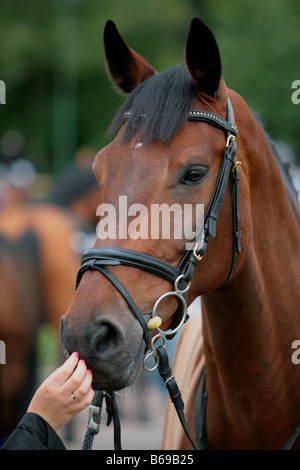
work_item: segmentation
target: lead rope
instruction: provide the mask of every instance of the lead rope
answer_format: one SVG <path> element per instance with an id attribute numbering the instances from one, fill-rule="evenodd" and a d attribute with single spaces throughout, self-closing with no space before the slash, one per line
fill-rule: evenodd
<path id="1" fill-rule="evenodd" d="M 114 426 L 114 446 L 115 450 L 122 450 L 121 443 L 121 429 L 118 410 L 114 392 L 109 393 L 101 391 L 96 391 L 92 404 L 89 407 L 89 415 L 87 429 L 82 446 L 82 450 L 91 450 L 93 445 L 94 437 L 98 434 L 100 429 L 101 414 L 104 398 L 106 401 L 106 410 L 108 415 L 107 424 L 108 427 L 113 419 Z M 198 450 L 192 439 L 188 429 L 184 413 L 184 403 L 179 389 L 174 377 L 170 366 L 167 352 L 164 346 L 161 346 L 155 349 L 158 357 L 158 368 L 160 375 L 164 381 L 169 394 L 169 396 L 174 406 L 183 429 L 193 449 Z"/>
<path id="2" fill-rule="evenodd" d="M 117 404 L 115 398 L 115 392 L 110 392 L 96 391 L 92 404 L 89 407 L 89 416 L 88 420 L 87 429 L 82 446 L 82 450 L 91 450 L 93 445 L 94 438 L 99 432 L 100 428 L 101 414 L 104 397 L 106 402 L 107 420 L 107 425 L 108 427 L 113 419 L 114 426 L 114 446 L 115 450 L 122 450 L 121 443 L 121 430 L 118 409 Z"/>
<path id="3" fill-rule="evenodd" d="M 82 450 L 91 450 L 93 445 L 94 437 L 98 434 L 100 427 L 101 413 L 104 396 L 104 392 L 100 391 L 96 391 L 94 398 L 91 405 L 89 405 L 89 415 L 88 420 L 87 429 L 82 446 Z"/>

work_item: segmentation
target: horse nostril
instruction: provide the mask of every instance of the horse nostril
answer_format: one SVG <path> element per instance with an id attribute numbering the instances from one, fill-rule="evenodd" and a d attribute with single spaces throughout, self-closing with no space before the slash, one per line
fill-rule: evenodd
<path id="1" fill-rule="evenodd" d="M 111 357 L 119 353 L 125 344 L 125 336 L 123 331 L 121 327 L 116 323 L 108 319 L 98 318 L 95 322 L 96 327 L 96 331 L 91 339 L 91 350 L 92 354 L 96 355 L 102 359 Z"/>

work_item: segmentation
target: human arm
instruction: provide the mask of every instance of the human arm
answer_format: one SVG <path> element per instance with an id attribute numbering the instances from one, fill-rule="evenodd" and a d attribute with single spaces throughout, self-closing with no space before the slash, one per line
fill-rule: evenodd
<path id="1" fill-rule="evenodd" d="M 78 353 L 74 352 L 65 362 L 62 366 L 55 370 L 41 385 L 33 397 L 27 411 L 32 412 L 37 414 L 47 421 L 55 431 L 72 419 L 75 415 L 84 409 L 91 403 L 94 396 L 94 392 L 91 387 L 92 379 L 92 375 L 91 371 L 87 369 L 85 361 L 79 359 Z"/>
<path id="2" fill-rule="evenodd" d="M 65 362 L 62 366 L 55 370 L 40 386 L 33 397 L 26 413 L 22 419 L 1 449 L 12 450 L 22 450 L 26 449 L 35 450 L 63 450 L 65 448 L 56 431 L 70 420 L 74 416 L 88 406 L 91 402 L 95 392 L 91 389 L 92 376 L 91 372 L 87 369 L 84 361 L 80 360 L 77 353 L 73 353 Z"/>

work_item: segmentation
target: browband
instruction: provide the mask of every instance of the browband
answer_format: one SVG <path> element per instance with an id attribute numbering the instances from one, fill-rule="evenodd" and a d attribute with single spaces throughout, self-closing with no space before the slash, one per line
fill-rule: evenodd
<path id="1" fill-rule="evenodd" d="M 188 121 L 199 121 L 206 122 L 222 130 L 227 133 L 231 133 L 232 134 L 237 135 L 237 128 L 234 123 L 234 118 L 231 102 L 228 96 L 227 109 L 227 114 L 228 122 L 219 116 L 213 113 L 207 111 L 197 110 L 191 110 L 188 116 Z M 229 109 L 231 105 L 231 110 Z"/>

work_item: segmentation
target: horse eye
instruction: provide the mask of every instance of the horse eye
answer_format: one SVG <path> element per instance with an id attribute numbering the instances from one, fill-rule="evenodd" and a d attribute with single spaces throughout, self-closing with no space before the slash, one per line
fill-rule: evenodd
<path id="1" fill-rule="evenodd" d="M 203 169 L 199 168 L 192 168 L 188 170 L 184 176 L 183 180 L 183 184 L 199 184 L 205 177 L 207 172 Z"/>

